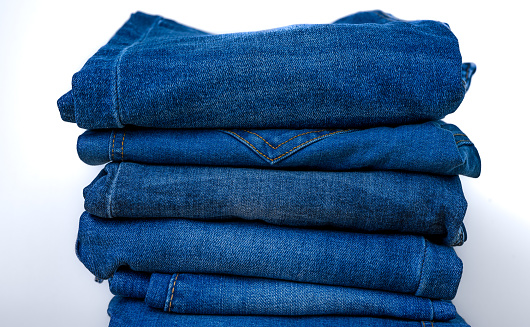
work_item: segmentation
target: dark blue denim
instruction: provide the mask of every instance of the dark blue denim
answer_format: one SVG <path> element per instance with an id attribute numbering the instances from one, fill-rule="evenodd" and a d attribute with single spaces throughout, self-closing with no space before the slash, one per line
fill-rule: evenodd
<path id="1" fill-rule="evenodd" d="M 180 272 L 189 273 L 222 274 L 361 288 L 390 291 L 437 299 L 451 299 L 455 296 L 462 272 L 462 263 L 452 247 L 433 244 L 421 236 L 392 234 L 372 234 L 284 227 L 255 222 L 216 222 L 179 219 L 101 219 L 85 213 L 81 216 L 76 249 L 78 259 L 99 279 L 109 279 L 121 266 L 129 266 L 133 271 L 168 273 Z"/>
<path id="2" fill-rule="evenodd" d="M 285 130 L 281 129 L 265 130 L 246 129 L 242 130 L 190 130 L 168 129 L 136 129 L 88 130 L 78 138 L 77 146 L 79 157 L 87 164 L 97 165 L 112 161 L 127 161 L 151 164 L 176 165 L 200 165 L 246 167 L 313 169 L 320 170 L 344 170 L 361 169 L 384 170 L 401 170 L 450 175 L 460 174 L 472 177 L 478 177 L 480 173 L 480 159 L 476 148 L 466 135 L 455 126 L 438 121 L 415 125 L 404 125 L 392 128 L 380 127 L 365 129 L 331 130 L 327 129 Z"/>
<path id="3" fill-rule="evenodd" d="M 270 316 L 218 315 L 205 315 L 171 314 L 145 305 L 143 301 L 116 296 L 111 301 L 107 312 L 111 318 L 109 327 L 195 327 L 199 326 L 210 327 L 324 327 L 470 327 L 460 316 L 448 322 L 416 321 L 386 318 L 339 316 L 304 316 L 300 317 Z"/>
<path id="4" fill-rule="evenodd" d="M 403 21 L 380 11 L 358 13 L 328 24 L 294 25 L 265 31 L 212 35 L 157 16 L 136 12 L 101 49 L 72 78 L 72 89 L 58 100 L 58 106 L 63 120 L 76 123 L 85 129 L 120 128 L 128 125 L 164 128 L 343 128 L 404 124 L 440 119 L 456 110 L 463 99 L 475 68 L 473 64 L 462 64 L 458 41 L 447 24 L 429 20 Z"/>
<path id="5" fill-rule="evenodd" d="M 447 301 L 435 300 L 404 294 L 355 288 L 285 281 L 270 279 L 221 275 L 180 273 L 168 274 L 135 272 L 127 269 L 120 269 L 109 280 L 110 291 L 115 295 L 143 299 L 147 305 L 169 312 L 187 314 L 252 315 L 341 315 L 401 318 L 415 320 L 430 320 L 445 321 L 456 318 L 456 311 L 452 303 Z"/>
<path id="6" fill-rule="evenodd" d="M 467 206 L 458 176 L 444 176 L 416 173 L 388 171 L 358 171 L 342 172 L 320 171 L 300 171 L 202 166 L 162 166 L 123 162 L 108 164 L 90 185 L 84 189 L 85 209 L 91 214 L 105 218 L 124 217 L 129 218 L 172 217 L 223 220 L 237 218 L 249 220 L 259 220 L 279 225 L 345 228 L 359 231 L 412 233 L 431 237 L 431 240 L 449 245 L 461 245 L 465 240 L 463 221 Z"/>

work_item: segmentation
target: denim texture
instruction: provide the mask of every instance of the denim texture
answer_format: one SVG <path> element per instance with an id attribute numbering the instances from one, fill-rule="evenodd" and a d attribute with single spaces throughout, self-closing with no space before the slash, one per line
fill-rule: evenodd
<path id="1" fill-rule="evenodd" d="M 112 161 L 126 161 L 150 164 L 175 165 L 200 165 L 267 168 L 286 168 L 328 170 L 347 170 L 360 169 L 383 170 L 400 170 L 449 175 L 461 174 L 471 177 L 478 177 L 480 173 L 480 158 L 476 148 L 467 136 L 456 126 L 439 121 L 413 125 L 404 125 L 392 128 L 380 127 L 361 130 L 357 129 L 337 130 L 321 129 L 289 130 L 280 129 L 264 130 L 247 129 L 243 130 L 190 130 L 168 129 L 136 129 L 88 130 L 78 138 L 77 147 L 79 156 L 86 164 L 97 165 Z"/>
<path id="2" fill-rule="evenodd" d="M 111 319 L 109 327 L 189 327 L 203 326 L 230 327 L 335 327 L 341 326 L 350 327 L 464 327 L 470 327 L 460 316 L 448 322 L 416 321 L 385 318 L 340 316 L 304 316 L 300 317 L 272 316 L 205 315 L 171 314 L 145 305 L 143 301 L 116 296 L 110 302 L 108 312 Z"/>
<path id="3" fill-rule="evenodd" d="M 442 242 L 447 245 L 461 245 L 465 240 L 463 221 L 467 205 L 458 176 L 443 176 L 406 172 L 384 171 L 361 171 L 341 172 L 319 171 L 297 171 L 262 169 L 200 166 L 160 166 L 123 162 L 108 164 L 90 185 L 84 189 L 85 209 L 91 214 L 105 218 L 122 217 L 131 218 L 170 217 L 223 220 L 237 218 L 249 220 L 260 220 L 278 225 L 344 228 L 358 231 L 411 233 L 428 236 L 435 242 Z"/>
<path id="4" fill-rule="evenodd" d="M 134 14 L 100 50 L 72 78 L 72 89 L 58 100 L 58 106 L 63 120 L 76 123 L 85 129 L 120 128 L 130 125 L 163 128 L 354 128 L 384 125 L 398 125 L 440 119 L 456 110 L 463 99 L 475 68 L 473 64 L 462 64 L 458 41 L 447 24 L 429 20 L 403 21 L 381 11 L 356 13 L 330 24 L 296 25 L 262 31 L 214 35 L 188 27 L 167 19 L 138 12 Z"/>
<path id="5" fill-rule="evenodd" d="M 109 280 L 110 291 L 115 295 L 143 299 L 147 305 L 169 312 L 188 314 L 251 315 L 345 315 L 401 318 L 415 320 L 431 320 L 444 321 L 456 318 L 456 310 L 451 302 L 435 300 L 404 294 L 347 287 L 333 286 L 268 279 L 222 275 L 178 273 L 173 274 L 147 273 L 136 272 L 121 268 Z"/>
<path id="6" fill-rule="evenodd" d="M 135 271 L 169 273 L 179 272 L 190 273 L 222 274 L 273 279 L 390 291 L 437 299 L 451 299 L 455 296 L 462 271 L 462 263 L 452 247 L 433 244 L 420 236 L 392 234 L 372 234 L 295 228 L 278 226 L 255 222 L 218 222 L 177 219 L 103 219 L 95 217 L 85 212 L 81 217 L 76 248 L 77 258 L 99 279 L 109 279 L 120 266 L 127 266 Z"/>

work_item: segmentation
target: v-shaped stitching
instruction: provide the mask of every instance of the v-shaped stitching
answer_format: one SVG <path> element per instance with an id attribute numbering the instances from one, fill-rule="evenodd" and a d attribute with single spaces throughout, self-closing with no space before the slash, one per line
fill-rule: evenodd
<path id="1" fill-rule="evenodd" d="M 308 134 L 312 133 L 316 133 L 325 131 L 325 129 L 323 130 L 306 132 L 301 134 L 299 134 L 279 144 L 275 147 L 272 145 L 266 140 L 261 136 L 256 133 L 246 130 L 243 131 L 254 135 L 260 138 L 261 139 L 269 146 L 273 149 L 275 150 L 279 148 L 281 146 L 298 137 Z"/>
<path id="2" fill-rule="evenodd" d="M 296 146 L 280 155 L 274 158 L 271 158 L 259 151 L 254 145 L 244 138 L 238 134 L 232 131 L 226 130 L 222 130 L 236 136 L 237 137 L 242 140 L 255 150 L 257 152 L 264 157 L 270 161 L 274 161 L 286 155 L 300 147 L 308 143 L 323 137 L 331 135 L 338 133 L 346 132 L 351 130 L 353 129 L 349 129 L 345 130 L 340 130 L 322 135 L 316 137 Z M 292 138 L 294 138 L 304 134 L 313 133 L 317 131 L 312 131 L 314 132 L 307 132 L 296 136 Z M 276 147 L 277 148 L 281 145 L 287 142 L 288 141 L 286 141 Z M 254 133 L 247 131 L 246 132 L 253 134 L 255 134 Z M 266 142 L 263 138 L 260 137 L 260 138 Z M 268 145 L 272 147 L 269 143 Z M 323 131 L 325 130 L 320 130 Z M 292 139 L 288 140 L 289 141 Z"/>

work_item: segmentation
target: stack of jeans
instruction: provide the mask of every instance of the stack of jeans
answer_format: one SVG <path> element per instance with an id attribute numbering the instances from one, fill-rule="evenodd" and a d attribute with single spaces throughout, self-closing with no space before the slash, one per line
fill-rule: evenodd
<path id="1" fill-rule="evenodd" d="M 458 175 L 479 176 L 480 160 L 475 146 L 459 128 L 439 120 L 460 106 L 476 66 L 462 63 L 456 38 L 445 23 L 430 21 L 403 21 L 381 11 L 353 14 L 331 24 L 291 26 L 259 32 L 212 35 L 157 16 L 137 13 L 73 76 L 72 89 L 57 101 L 63 119 L 88 130 L 78 138 L 78 156 L 89 165 L 108 164 L 84 191 L 86 213 L 81 216 L 76 251 L 81 262 L 100 280 L 108 279 L 111 292 L 116 295 L 108 307 L 112 326 L 467 326 L 450 301 L 456 294 L 463 266 L 452 247 L 464 243 L 466 236 L 463 220 L 467 206 Z"/>

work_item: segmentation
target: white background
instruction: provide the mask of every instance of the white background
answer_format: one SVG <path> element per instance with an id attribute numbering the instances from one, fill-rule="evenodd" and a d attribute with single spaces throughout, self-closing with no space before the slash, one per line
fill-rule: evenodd
<path id="1" fill-rule="evenodd" d="M 483 169 L 480 179 L 461 178 L 469 205 L 466 221 L 469 241 L 457 251 L 464 263 L 464 273 L 455 302 L 458 312 L 473 326 L 530 326 L 527 318 L 530 302 L 530 216 L 528 208 L 530 194 L 528 128 L 530 86 L 528 17 L 522 1 L 482 2 L 464 1 L 297 1 L 122 1 L 1 1 L 0 6 L 0 252 L 0 326 L 107 326 L 106 306 L 111 297 L 106 284 L 100 285 L 75 257 L 74 250 L 78 219 L 83 209 L 82 190 L 95 176 L 101 168 L 82 165 L 76 154 L 76 138 L 82 131 L 73 124 L 61 122 L 55 101 L 70 88 L 71 77 L 98 48 L 104 44 L 132 13 L 138 10 L 161 15 L 190 26 L 214 33 L 259 30 L 300 23 L 328 23 L 357 11 L 381 9 L 403 19 L 432 19 L 448 22 L 459 40 L 464 61 L 473 61 L 479 66 L 469 92 L 459 110 L 445 119 L 456 124 L 474 141 L 482 157 Z"/>

